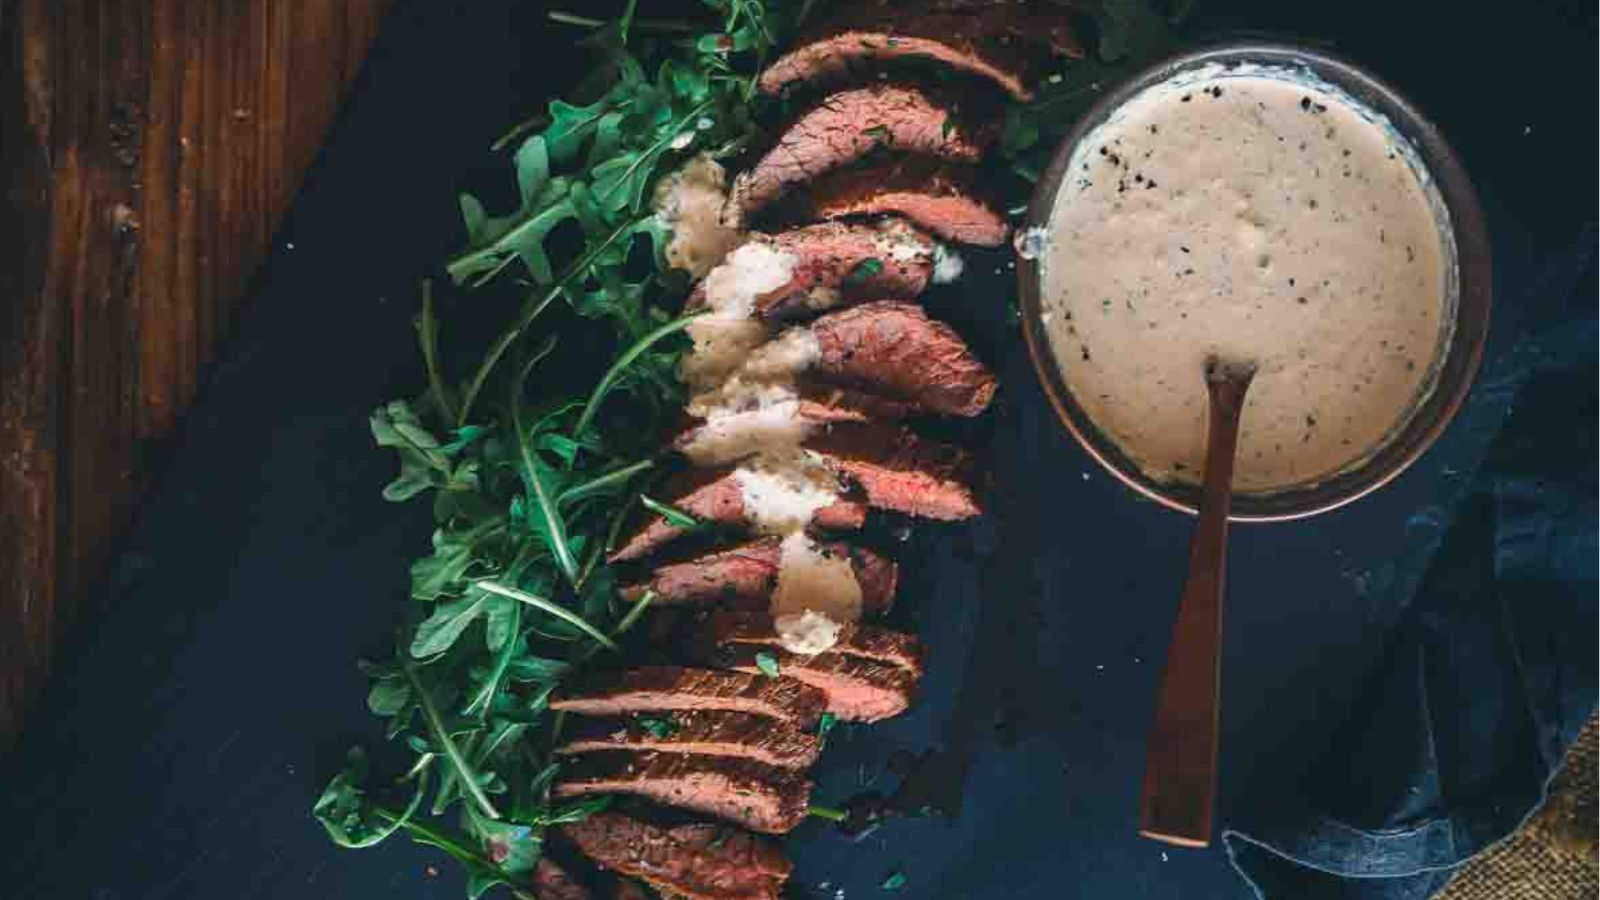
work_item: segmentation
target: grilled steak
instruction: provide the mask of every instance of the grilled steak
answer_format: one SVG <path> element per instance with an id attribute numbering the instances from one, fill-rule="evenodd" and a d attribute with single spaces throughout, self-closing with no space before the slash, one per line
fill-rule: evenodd
<path id="1" fill-rule="evenodd" d="M 647 583 L 629 585 L 620 589 L 621 596 L 631 602 L 637 601 L 647 589 L 654 591 L 656 605 L 713 605 L 724 608 L 765 610 L 776 584 L 781 555 L 781 538 L 765 537 L 730 548 L 721 549 L 657 567 Z M 898 576 L 897 563 L 873 551 L 841 542 L 822 544 L 823 552 L 848 557 L 862 594 L 863 610 L 868 617 L 885 614 L 892 605 Z"/>
<path id="2" fill-rule="evenodd" d="M 550 708 L 591 716 L 612 716 L 643 712 L 723 710 L 768 716 L 808 730 L 822 713 L 825 699 L 817 690 L 793 680 L 670 666 L 649 666 L 626 670 L 597 672 L 555 692 L 549 701 Z"/>
<path id="3" fill-rule="evenodd" d="M 955 242 L 994 247 L 1005 242 L 1009 229 L 1003 214 L 976 189 L 971 169 L 915 156 L 888 164 L 843 170 L 819 178 L 798 205 L 806 219 L 832 219 L 845 216 L 892 213 L 902 216 L 929 232 Z"/>
<path id="4" fill-rule="evenodd" d="M 592 892 L 582 884 L 574 880 L 561 867 L 547 856 L 540 858 L 533 871 L 531 878 L 534 895 L 540 900 L 591 900 Z"/>
<path id="5" fill-rule="evenodd" d="M 870 722 L 892 717 L 908 708 L 918 680 L 917 672 L 896 665 L 830 651 L 812 656 L 803 656 L 790 653 L 775 645 L 747 644 L 726 644 L 693 648 L 706 664 L 747 673 L 759 673 L 758 654 L 767 654 L 776 661 L 781 675 L 817 687 L 827 696 L 827 711 L 844 720 Z"/>
<path id="6" fill-rule="evenodd" d="M 826 376 L 859 385 L 937 413 L 975 416 L 986 408 L 996 390 L 996 378 L 971 352 L 958 333 L 944 323 L 929 318 L 918 305 L 894 301 L 880 301 L 825 315 L 809 326 L 819 342 L 820 354 L 814 370 Z"/>
<path id="7" fill-rule="evenodd" d="M 777 900 L 793 867 L 776 842 L 726 825 L 711 823 L 660 825 L 615 811 L 602 811 L 582 821 L 559 826 L 563 834 L 584 854 L 605 868 L 643 880 L 659 890 L 695 900 Z"/>
<path id="8" fill-rule="evenodd" d="M 778 768 L 803 769 L 814 764 L 821 749 L 821 741 L 816 735 L 802 731 L 793 725 L 755 714 L 714 710 L 656 713 L 654 717 L 615 717 L 579 720 L 567 740 L 555 752 L 568 755 L 609 750 L 654 750 L 749 760 Z"/>
<path id="9" fill-rule="evenodd" d="M 685 754 L 653 752 L 605 751 L 582 755 L 564 769 L 552 788 L 553 796 L 565 798 L 604 794 L 630 794 L 686 810 L 709 814 L 764 833 L 785 833 L 805 820 L 811 784 L 803 773 L 742 760 Z"/>
<path id="10" fill-rule="evenodd" d="M 899 667 L 910 672 L 919 680 L 923 672 L 922 647 L 914 635 L 869 625 L 853 623 L 844 625 L 837 644 L 828 652 Z M 774 645 L 779 641 L 770 618 L 766 613 L 722 611 L 710 616 L 707 637 L 715 645 Z"/>
<path id="11" fill-rule="evenodd" d="M 879 146 L 959 162 L 976 163 L 997 133 L 994 120 L 983 121 L 971 114 L 972 102 L 933 94 L 912 85 L 878 83 L 832 94 L 794 120 L 773 146 L 754 166 L 734 179 L 727 218 L 740 222 L 797 186 L 862 158 Z"/>
<path id="12" fill-rule="evenodd" d="M 779 442 L 799 428 L 845 422 L 894 421 L 907 417 L 917 411 L 914 403 L 854 388 L 817 383 L 814 379 L 803 379 L 796 387 L 796 398 L 787 409 L 757 405 L 747 411 L 722 415 L 714 420 L 689 419 L 689 424 L 672 439 L 673 447 L 699 465 L 718 465 L 732 462 L 757 451 L 760 446 Z"/>
<path id="13" fill-rule="evenodd" d="M 742 489 L 732 468 L 689 471 L 670 483 L 665 493 L 666 501 L 701 520 L 728 525 L 749 524 Z M 686 530 L 654 515 L 645 515 L 642 521 L 609 557 L 612 562 L 640 559 L 682 534 Z M 866 503 L 850 498 L 842 498 L 817 512 L 812 524 L 823 529 L 852 530 L 861 527 L 866 515 Z"/>
<path id="14" fill-rule="evenodd" d="M 1026 58 L 1015 39 L 1046 40 L 1059 52 L 1080 57 L 1083 52 L 1065 15 L 1046 16 L 1019 8 L 988 3 L 975 8 L 928 8 L 926 4 L 893 6 L 885 3 L 855 2 L 848 12 L 801 37 L 793 49 L 766 68 L 759 77 L 758 88 L 772 95 L 800 82 L 834 80 L 871 63 L 912 58 L 929 59 L 992 81 L 1021 101 L 1033 98 L 1027 80 Z"/>
<path id="15" fill-rule="evenodd" d="M 772 235 L 758 235 L 753 237 L 794 258 L 793 273 L 786 284 L 755 297 L 755 315 L 768 320 L 795 318 L 828 308 L 883 297 L 917 297 L 926 287 L 933 272 L 934 242 L 903 220 L 893 218 L 874 223 L 827 222 L 804 226 Z M 686 303 L 687 312 L 705 307 L 706 280 L 699 282 Z"/>
<path id="16" fill-rule="evenodd" d="M 981 511 L 977 497 L 977 475 L 971 456 L 963 449 L 920 438 L 908 430 L 894 426 L 845 424 L 832 426 L 808 438 L 804 447 L 820 455 L 826 464 L 842 477 L 862 488 L 871 507 L 939 520 L 955 520 L 977 516 Z"/>

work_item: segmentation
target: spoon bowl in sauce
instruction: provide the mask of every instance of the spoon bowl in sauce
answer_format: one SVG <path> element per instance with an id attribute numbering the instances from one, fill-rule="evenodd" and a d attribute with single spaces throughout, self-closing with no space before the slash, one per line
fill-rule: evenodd
<path id="1" fill-rule="evenodd" d="M 1391 481 L 1428 447 L 1449 422 L 1470 388 L 1482 352 L 1490 309 L 1489 250 L 1482 215 L 1467 177 L 1437 129 L 1397 92 L 1357 67 L 1319 50 L 1253 42 L 1201 49 L 1153 66 L 1109 92 L 1067 135 L 1041 179 L 1030 207 L 1019 270 L 1024 333 L 1037 371 L 1063 423 L 1090 455 L 1127 485 L 1166 506 L 1195 514 L 1200 504 L 1207 403 L 1205 385 L 1187 374 L 1208 355 L 1254 358 L 1260 364 L 1243 416 L 1230 517 L 1236 521 L 1278 521 L 1314 515 L 1353 501 Z"/>

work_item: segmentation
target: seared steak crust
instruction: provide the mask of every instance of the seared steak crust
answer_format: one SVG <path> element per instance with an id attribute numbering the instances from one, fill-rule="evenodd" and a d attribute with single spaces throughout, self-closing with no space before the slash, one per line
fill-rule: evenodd
<path id="1" fill-rule="evenodd" d="M 922 648 L 916 636 L 885 628 L 857 623 L 848 623 L 843 626 L 838 642 L 829 652 L 899 667 L 910 672 L 919 680 L 923 672 Z M 771 619 L 765 612 L 744 612 L 722 611 L 711 615 L 709 623 L 709 639 L 715 645 L 774 645 L 779 641 Z"/>
<path id="2" fill-rule="evenodd" d="M 807 439 L 804 447 L 819 454 L 830 468 L 862 489 L 872 507 L 938 520 L 956 520 L 977 516 L 981 511 L 977 495 L 977 475 L 971 455 L 959 448 L 921 438 L 908 430 L 894 426 L 848 424 L 831 426 Z"/>
<path id="3" fill-rule="evenodd" d="M 609 716 L 645 712 L 709 710 L 727 710 L 771 717 L 809 730 L 823 711 L 825 699 L 816 689 L 790 679 L 672 666 L 646 666 L 625 670 L 612 670 L 593 673 L 553 693 L 549 707 L 582 715 Z"/>
<path id="4" fill-rule="evenodd" d="M 640 879 L 665 892 L 697 900 L 777 900 L 793 867 L 776 842 L 718 823 L 696 823 L 667 826 L 652 823 L 620 812 L 602 811 L 583 821 L 560 826 L 562 832 L 584 854 L 604 867 Z"/>
<path id="5" fill-rule="evenodd" d="M 791 724 L 754 714 L 719 710 L 699 710 L 657 714 L 653 717 L 611 717 L 578 720 L 557 753 L 567 755 L 610 750 L 655 750 L 748 760 L 780 768 L 805 769 L 814 764 L 821 750 L 821 741 L 815 734 L 802 731 Z"/>
<path id="6" fill-rule="evenodd" d="M 728 218 L 741 221 L 801 184 L 861 159 L 879 146 L 959 162 L 976 163 L 997 134 L 994 120 L 972 116 L 973 101 L 946 94 L 937 94 L 912 85 L 881 82 L 832 94 L 794 120 L 778 139 L 774 147 L 734 180 Z"/>
<path id="7" fill-rule="evenodd" d="M 850 215 L 898 214 L 936 236 L 960 243 L 988 246 L 1003 245 L 1010 229 L 1003 213 L 977 189 L 971 168 L 915 157 L 887 164 L 843 170 L 819 178 L 798 205 L 808 219 L 832 219 Z"/>
<path id="8" fill-rule="evenodd" d="M 773 235 L 758 235 L 751 237 L 795 258 L 790 281 L 755 298 L 755 315 L 770 321 L 815 315 L 820 310 L 885 297 L 915 297 L 924 291 L 933 273 L 934 242 L 904 220 L 891 218 L 872 223 L 826 222 L 803 226 Z M 692 312 L 705 306 L 706 281 L 701 281 L 692 291 L 685 308 Z"/>
<path id="9" fill-rule="evenodd" d="M 707 664 L 749 673 L 761 672 L 757 654 L 768 654 L 776 661 L 780 674 L 820 689 L 827 696 L 827 711 L 843 720 L 870 722 L 895 716 L 908 708 L 918 680 L 917 672 L 900 666 L 830 651 L 812 656 L 796 655 L 774 645 L 748 644 L 726 644 L 696 648 Z"/>
<path id="10" fill-rule="evenodd" d="M 563 798 L 603 794 L 629 794 L 683 809 L 713 815 L 763 833 L 785 833 L 805 820 L 811 784 L 803 773 L 743 760 L 677 753 L 604 751 L 579 756 L 564 769 L 552 789 L 553 796 Z"/>
<path id="11" fill-rule="evenodd" d="M 895 301 L 880 301 L 825 315 L 810 326 L 822 351 L 815 370 L 826 376 L 871 389 L 937 413 L 975 417 L 987 407 L 997 386 L 993 373 L 973 355 L 959 334 L 946 324 L 929 318 L 919 305 Z"/>
<path id="12" fill-rule="evenodd" d="M 664 495 L 665 501 L 702 520 L 725 525 L 743 525 L 749 522 L 742 491 L 733 469 L 729 468 L 689 471 L 670 481 Z M 615 562 L 642 558 L 684 533 L 684 529 L 652 514 L 647 514 L 609 559 Z M 852 498 L 842 497 L 832 504 L 817 511 L 812 524 L 827 530 L 851 530 L 860 528 L 865 519 L 867 504 Z"/>
<path id="13" fill-rule="evenodd" d="M 1034 95 L 1028 84 L 1029 54 L 1021 52 L 1020 41 L 1045 41 L 1060 53 L 1080 57 L 1084 54 L 1066 16 L 1035 13 L 1016 5 L 974 4 L 890 5 L 886 3 L 856 2 L 849 11 L 800 37 L 794 48 L 763 70 L 757 84 L 764 93 L 775 94 L 796 83 L 839 79 L 870 63 L 911 58 L 929 59 L 992 81 L 1018 100 L 1027 101 Z"/>

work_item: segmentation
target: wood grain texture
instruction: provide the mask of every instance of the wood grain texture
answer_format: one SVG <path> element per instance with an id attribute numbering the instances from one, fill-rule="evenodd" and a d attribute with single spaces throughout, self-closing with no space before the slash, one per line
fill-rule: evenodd
<path id="1" fill-rule="evenodd" d="M 47 670 L 53 646 L 74 617 L 94 608 L 86 593 L 96 583 L 160 452 L 228 333 L 233 308 L 310 164 L 373 37 L 387 0 L 0 0 L 0 181 L 7 218 L 0 250 L 0 748 L 15 731 Z"/>

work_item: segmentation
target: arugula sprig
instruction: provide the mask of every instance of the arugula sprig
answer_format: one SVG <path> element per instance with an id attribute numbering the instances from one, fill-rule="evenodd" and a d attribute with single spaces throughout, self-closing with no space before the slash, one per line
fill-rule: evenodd
<path id="1" fill-rule="evenodd" d="M 575 99 L 551 101 L 544 115 L 518 126 L 495 144 L 506 153 L 516 187 L 512 209 L 496 212 L 472 193 L 459 200 L 467 245 L 446 263 L 444 281 L 423 283 L 416 327 L 428 383 L 419 398 L 389 402 L 370 416 L 375 443 L 396 453 L 400 470 L 383 495 L 398 503 L 431 494 L 435 526 L 430 553 L 412 563 L 409 600 L 393 660 L 361 664 L 372 681 L 367 700 L 397 754 L 411 756 L 391 782 L 372 777 L 361 751 L 318 799 L 313 812 L 339 846 L 363 848 L 402 833 L 461 862 L 470 899 L 499 884 L 523 898 L 549 826 L 586 817 L 605 805 L 605 798 L 563 804 L 550 797 L 563 718 L 547 708 L 554 688 L 592 660 L 615 651 L 655 598 L 622 602 L 604 558 L 626 519 L 658 465 L 651 440 L 681 404 L 675 369 L 690 319 L 673 317 L 684 284 L 663 263 L 670 228 L 653 213 L 651 198 L 660 179 L 696 153 L 731 154 L 751 138 L 753 75 L 795 13 L 775 0 L 707 0 L 710 21 L 670 23 L 638 17 L 630 0 L 616 21 L 582 20 L 601 62 Z M 481 322 L 492 309 L 504 310 L 500 323 Z"/>

